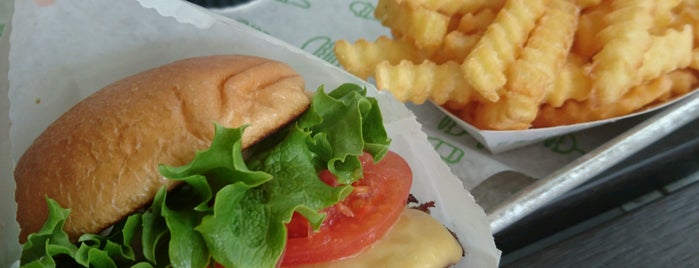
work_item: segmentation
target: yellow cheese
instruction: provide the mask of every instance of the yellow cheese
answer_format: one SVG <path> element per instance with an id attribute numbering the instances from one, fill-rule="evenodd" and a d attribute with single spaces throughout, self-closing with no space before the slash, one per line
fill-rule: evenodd
<path id="1" fill-rule="evenodd" d="M 300 266 L 309 268 L 332 267 L 402 267 L 445 267 L 457 263 L 461 260 L 463 253 L 461 246 L 447 229 L 439 222 L 426 213 L 413 209 L 405 209 L 396 223 L 385 236 L 370 247 L 364 250 L 355 256 L 328 263 Z"/>

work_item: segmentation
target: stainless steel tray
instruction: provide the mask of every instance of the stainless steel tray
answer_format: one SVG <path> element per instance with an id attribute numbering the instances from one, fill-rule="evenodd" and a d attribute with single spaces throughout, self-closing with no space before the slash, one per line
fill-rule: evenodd
<path id="1" fill-rule="evenodd" d="M 496 233 L 502 230 L 569 191 L 649 145 L 668 135 L 679 128 L 699 117 L 699 95 L 696 91 L 684 99 L 666 108 L 644 121 L 570 163 L 544 178 L 536 181 L 522 189 L 512 196 L 494 207 L 488 214 L 492 231 Z"/>

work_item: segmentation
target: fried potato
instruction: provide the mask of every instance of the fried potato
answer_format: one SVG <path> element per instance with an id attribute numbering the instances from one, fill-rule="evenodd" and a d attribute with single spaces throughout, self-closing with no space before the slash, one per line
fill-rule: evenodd
<path id="1" fill-rule="evenodd" d="M 672 24 L 675 19 L 676 15 L 672 11 L 682 3 L 682 0 L 665 0 L 661 1 L 655 1 L 655 7 L 653 10 L 653 14 L 654 22 L 651 31 L 660 33 L 664 32 L 667 27 Z"/>
<path id="2" fill-rule="evenodd" d="M 683 0 L 682 3 L 683 4 L 687 6 L 699 6 L 699 1 L 697 0 Z"/>
<path id="3" fill-rule="evenodd" d="M 695 70 L 684 69 L 672 72 L 668 74 L 673 81 L 673 86 L 670 93 L 663 98 L 659 98 L 656 102 L 662 102 L 670 100 L 683 95 L 690 92 L 695 89 L 695 88 L 699 82 L 699 78 Z"/>
<path id="4" fill-rule="evenodd" d="M 604 16 L 611 10 L 610 1 L 608 1 L 583 11 L 580 15 L 575 40 L 571 51 L 587 59 L 591 59 L 602 47 L 603 43 L 599 41 L 597 35 L 606 25 L 604 22 Z"/>
<path id="5" fill-rule="evenodd" d="M 652 11 L 654 6 L 654 0 L 622 0 L 611 2 L 612 10 L 604 16 L 607 26 L 598 33 L 598 38 L 603 44 L 602 49 L 593 56 L 593 66 L 590 74 L 593 78 L 592 93 L 593 102 L 606 105 L 616 102 L 627 91 L 633 86 L 642 82 L 635 73 L 641 64 L 645 52 L 651 44 L 651 35 L 649 31 L 653 23 Z"/>
<path id="6" fill-rule="evenodd" d="M 697 77 L 696 71 L 689 69 L 683 69 L 667 74 L 673 82 L 673 85 L 670 91 L 660 96 L 652 103 L 647 106 L 652 106 L 655 104 L 661 104 L 665 102 L 670 101 L 689 92 L 693 90 L 699 81 Z"/>
<path id="7" fill-rule="evenodd" d="M 550 0 L 550 7 L 539 21 L 530 36 L 519 58 L 512 64 L 508 74 L 509 79 L 506 88 L 517 93 L 533 97 L 538 104 L 546 93 L 550 90 L 555 80 L 556 74 L 565 63 L 573 42 L 578 20 L 579 7 L 566 0 Z"/>
<path id="8" fill-rule="evenodd" d="M 469 34 L 476 33 L 481 33 L 485 31 L 488 26 L 494 21 L 497 14 L 496 10 L 490 9 L 485 9 L 480 11 L 472 13 L 467 13 L 460 17 L 459 22 L 457 26 L 457 30 L 463 33 Z"/>
<path id="9" fill-rule="evenodd" d="M 497 102 L 486 102 L 477 106 L 474 115 L 474 122 L 479 128 L 499 130 L 528 129 L 535 118 L 540 104 L 554 83 L 557 71 L 565 64 L 569 50 L 572 45 L 580 8 L 567 0 L 550 0 L 550 6 L 538 22 L 520 56 L 512 65 L 508 73 L 509 79 L 505 87 L 507 91 Z"/>
<path id="10" fill-rule="evenodd" d="M 394 34 L 407 39 L 419 48 L 424 48 L 431 49 L 440 46 L 444 37 L 447 33 L 450 22 L 450 17 L 437 11 L 431 10 L 418 6 L 413 6 L 409 5 L 405 2 L 399 2 L 395 0 L 379 0 L 374 13 L 384 26 L 390 27 Z"/>
<path id="11" fill-rule="evenodd" d="M 373 76 L 379 89 L 389 91 L 400 101 L 420 104 L 430 100 L 478 128 L 494 130 L 514 130 L 577 123 L 623 115 L 676 98 L 695 89 L 699 82 L 699 0 L 550 0 L 536 1 L 514 0 L 475 1 L 437 0 L 380 0 L 374 14 L 391 31 L 392 37 L 382 37 L 372 42 L 360 40 L 353 45 L 341 39 L 336 43 L 335 52 L 342 67 L 366 80 Z"/>
<path id="12" fill-rule="evenodd" d="M 477 94 L 471 87 L 461 74 L 459 64 L 455 62 L 448 62 L 439 65 L 429 61 L 425 61 L 420 64 L 415 64 L 409 61 L 401 61 L 399 64 L 393 65 L 385 61 L 376 66 L 376 80 L 377 88 L 381 90 L 386 90 L 390 92 L 400 101 L 406 102 L 409 101 L 418 104 L 424 103 L 428 99 L 439 105 L 445 104 L 449 99 L 455 104 L 457 103 L 464 104 L 472 100 Z"/>
<path id="13" fill-rule="evenodd" d="M 695 70 L 699 70 L 699 48 L 694 48 L 692 51 L 691 59 L 689 67 Z"/>
<path id="14" fill-rule="evenodd" d="M 490 130 L 518 130 L 527 129 L 531 126 L 531 122 L 535 119 L 538 112 L 538 103 L 533 102 L 531 97 L 513 92 L 507 92 L 496 102 L 491 102 L 487 101 L 478 103 L 469 118 L 462 118 L 479 129 Z"/>
<path id="15" fill-rule="evenodd" d="M 442 45 L 441 49 L 431 52 L 429 59 L 437 63 L 442 63 L 450 61 L 462 62 L 480 39 L 482 35 L 477 33 L 473 34 L 465 34 L 460 31 L 453 31 L 447 34 Z"/>
<path id="16" fill-rule="evenodd" d="M 673 27 L 680 28 L 685 25 L 689 25 L 693 28 L 694 36 L 694 42 L 695 44 L 699 43 L 699 6 L 692 5 L 685 2 L 682 2 L 678 8 L 679 10 L 675 18 L 675 19 L 669 27 Z"/>
<path id="17" fill-rule="evenodd" d="M 673 29 L 669 29 L 661 36 L 652 36 L 650 48 L 645 52 L 642 63 L 637 72 L 642 81 L 647 81 L 676 69 L 682 69 L 690 65 L 692 59 L 693 39 L 692 29 L 689 25 L 685 25 L 685 27 L 680 31 Z"/>
<path id="18" fill-rule="evenodd" d="M 603 0 L 576 0 L 574 1 L 573 1 L 579 8 L 584 9 L 597 6 L 603 2 Z"/>
<path id="19" fill-rule="evenodd" d="M 483 36 L 461 65 L 465 77 L 480 94 L 486 99 L 493 102 L 499 100 L 498 90 L 504 86 L 507 80 L 505 72 L 511 63 L 514 62 L 536 22 L 546 9 L 544 1 L 507 0 L 504 6 L 499 12 L 492 24 L 489 25 Z"/>
<path id="20" fill-rule="evenodd" d="M 570 100 L 583 101 L 587 99 L 590 94 L 591 86 L 591 81 L 587 74 L 585 63 L 583 59 L 577 55 L 573 54 L 570 54 L 566 63 L 559 71 L 554 82 L 553 89 L 546 92 L 542 103 L 552 107 L 559 107 L 563 105 L 566 100 Z"/>
<path id="21" fill-rule="evenodd" d="M 421 7 L 439 12 L 450 16 L 454 15 L 471 13 L 485 9 L 499 9 L 505 1 L 503 0 L 470 0 L 466 1 L 462 0 L 395 0 L 399 3 L 406 3 L 413 7 Z"/>
<path id="22" fill-rule="evenodd" d="M 541 108 L 537 117 L 533 124 L 536 127 L 545 127 L 565 125 L 611 118 L 627 114 L 638 110 L 652 103 L 657 99 L 667 94 L 672 91 L 676 81 L 682 81 L 673 79 L 674 73 L 683 71 L 675 71 L 673 73 L 659 77 L 645 84 L 631 88 L 618 102 L 601 106 L 594 104 L 589 100 L 581 102 L 573 100 L 568 100 L 560 109 L 545 105 Z"/>
<path id="23" fill-rule="evenodd" d="M 397 63 L 403 60 L 410 60 L 416 62 L 420 62 L 426 57 L 422 55 L 419 50 L 410 43 L 400 40 L 391 39 L 385 36 L 380 36 L 373 42 L 361 39 L 352 44 L 345 40 L 338 40 L 335 44 L 334 51 L 339 63 L 343 67 L 349 72 L 363 79 L 367 79 L 369 76 L 373 75 L 375 67 L 379 62 L 386 61 L 393 63 Z"/>

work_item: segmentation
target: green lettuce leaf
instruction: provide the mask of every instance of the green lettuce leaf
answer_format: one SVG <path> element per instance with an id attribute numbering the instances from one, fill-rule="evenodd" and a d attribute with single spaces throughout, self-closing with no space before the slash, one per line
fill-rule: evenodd
<path id="1" fill-rule="evenodd" d="M 322 87 L 317 90 L 310 108 L 294 123 L 249 149 L 250 158 L 244 159 L 241 149 L 244 127 L 229 129 L 215 124 L 215 136 L 209 149 L 197 153 L 193 161 L 181 167 L 159 166 L 159 172 L 167 178 L 184 182 L 181 186 L 169 192 L 163 187 L 156 195 L 150 207 L 116 224 L 109 235 L 82 235 L 79 247 L 71 244 L 62 227 L 69 212 L 48 197 L 50 217 L 43 229 L 36 234 L 31 235 L 24 247 L 21 265 L 29 267 L 53 267 L 57 264 L 54 258 L 67 259 L 73 263 L 85 267 L 206 267 L 212 260 L 228 267 L 275 267 L 284 251 L 287 233 L 285 226 L 295 211 L 306 217 L 314 228 L 319 228 L 325 216 L 319 211 L 344 199 L 352 190 L 351 184 L 363 176 L 359 157 L 365 151 L 371 153 L 377 161 L 386 154 L 390 141 L 383 126 L 381 114 L 375 99 L 366 97 L 365 89 L 355 84 L 344 84 L 327 95 Z M 337 176 L 340 187 L 330 187 L 319 179 L 318 172 L 327 168 Z"/>
<path id="2" fill-rule="evenodd" d="M 138 267 L 152 267 L 146 263 L 140 263 L 136 261 L 136 256 L 132 247 L 131 243 L 141 227 L 141 219 L 139 214 L 132 215 L 117 223 L 109 234 L 105 236 L 93 234 L 87 234 L 80 237 L 77 246 L 71 243 L 66 232 L 62 229 L 70 210 L 62 208 L 54 199 L 46 198 L 49 209 L 49 213 L 47 221 L 39 232 L 30 234 L 27 241 L 23 246 L 23 252 L 20 262 L 23 267 L 51 267 L 62 266 L 103 267 L 121 267 L 128 263 Z"/>
<path id="3" fill-rule="evenodd" d="M 53 258 L 54 256 L 63 255 L 74 256 L 78 248 L 74 244 L 70 242 L 68 235 L 63 230 L 63 226 L 70 210 L 62 208 L 57 202 L 49 198 L 46 198 L 48 206 L 48 219 L 39 231 L 29 235 L 26 242 L 22 245 L 23 251 L 20 261 L 25 267 L 54 267 L 56 264 Z"/>
<path id="4" fill-rule="evenodd" d="M 327 95 L 321 87 L 317 90 L 310 108 L 292 125 L 251 149 L 251 156 L 247 162 L 250 169 L 264 171 L 275 178 L 257 187 L 248 189 L 235 185 L 229 185 L 216 195 L 213 215 L 206 216 L 196 230 L 202 234 L 215 260 L 228 267 L 274 267 L 281 256 L 286 242 L 286 229 L 284 225 L 290 221 L 293 213 L 297 212 L 306 217 L 314 228 L 318 228 L 325 216 L 318 212 L 344 199 L 352 190 L 351 183 L 361 178 L 361 165 L 358 157 L 366 150 L 379 159 L 387 152 L 390 141 L 383 127 L 382 119 L 376 101 L 365 97 L 366 90 L 354 84 L 344 84 Z M 318 170 L 328 169 L 337 176 L 342 186 L 330 187 L 319 179 Z"/>

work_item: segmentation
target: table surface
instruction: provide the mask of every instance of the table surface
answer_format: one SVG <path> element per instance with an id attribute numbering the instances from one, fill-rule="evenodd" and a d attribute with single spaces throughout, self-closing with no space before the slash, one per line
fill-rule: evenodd
<path id="1" fill-rule="evenodd" d="M 558 235 L 564 238 L 551 237 L 549 241 L 543 240 L 527 249 L 522 250 L 503 257 L 502 267 L 672 267 L 699 267 L 699 245 L 696 241 L 699 236 L 699 203 L 695 200 L 699 193 L 699 172 L 692 174 L 665 193 L 651 193 L 640 199 L 641 205 L 629 209 L 628 213 L 613 211 L 600 216 L 595 220 L 572 227 Z"/>

